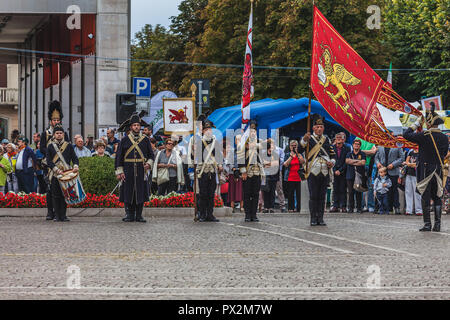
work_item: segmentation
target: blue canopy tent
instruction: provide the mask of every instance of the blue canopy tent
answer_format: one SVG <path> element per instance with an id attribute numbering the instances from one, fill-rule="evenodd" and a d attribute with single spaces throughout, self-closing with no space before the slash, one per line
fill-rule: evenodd
<path id="1" fill-rule="evenodd" d="M 255 101 L 250 104 L 251 110 L 251 119 L 258 121 L 258 129 L 267 129 L 270 136 L 270 130 L 280 129 L 280 134 L 292 138 L 298 138 L 304 134 L 306 130 L 306 121 L 308 114 L 308 108 L 309 98 L 302 98 L 300 99 L 266 99 Z M 221 108 L 216 110 L 207 118 L 215 124 L 215 126 L 225 137 L 227 128 L 235 130 L 241 127 L 241 105 Z M 328 135 L 342 131 L 346 131 L 328 114 L 318 101 L 312 100 L 311 105 L 311 114 L 319 114 L 325 117 L 325 130 Z"/>

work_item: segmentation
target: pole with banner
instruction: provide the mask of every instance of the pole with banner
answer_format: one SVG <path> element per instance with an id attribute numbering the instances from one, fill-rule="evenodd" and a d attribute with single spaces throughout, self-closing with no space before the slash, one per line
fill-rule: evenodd
<path id="1" fill-rule="evenodd" d="M 311 81 L 312 77 L 310 73 L 310 83 L 308 87 L 309 95 L 308 111 L 307 126 L 307 132 L 310 132 L 311 126 L 311 101 L 312 97 L 311 86 Z M 308 161 L 309 163 L 309 153 L 310 145 L 309 140 L 308 140 L 306 148 L 306 152 L 305 157 L 306 157 L 305 168 L 305 177 L 308 178 L 309 174 Z M 311 67 L 312 65 L 313 46 L 314 28 L 314 13 L 315 1 L 313 0 L 313 5 L 312 16 L 313 14 L 312 21 L 312 30 L 311 55 Z"/>
<path id="2" fill-rule="evenodd" d="M 197 194 L 197 181 L 198 177 L 197 174 L 197 162 L 196 153 L 195 146 L 196 148 L 197 131 L 197 127 L 195 121 L 194 122 L 193 142 L 194 154 L 194 183 L 193 187 L 194 197 L 194 221 L 197 222 L 198 220 L 197 211 L 198 213 Z M 194 109 L 195 109 L 196 101 L 195 102 L 196 96 L 196 88 L 194 84 L 192 87 L 191 85 L 191 90 L 193 102 Z"/>

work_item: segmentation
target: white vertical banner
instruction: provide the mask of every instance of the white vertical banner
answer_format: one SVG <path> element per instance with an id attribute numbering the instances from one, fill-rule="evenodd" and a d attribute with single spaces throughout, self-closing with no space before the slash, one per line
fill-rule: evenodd
<path id="1" fill-rule="evenodd" d="M 252 99 L 254 94 L 253 79 L 253 70 L 252 47 L 252 36 L 253 28 L 252 30 L 253 10 L 253 0 L 251 2 L 251 10 L 249 20 L 247 37 L 245 55 L 243 76 L 242 95 L 241 112 L 242 110 L 242 129 L 246 129 L 245 128 L 250 119 L 250 102 Z"/>

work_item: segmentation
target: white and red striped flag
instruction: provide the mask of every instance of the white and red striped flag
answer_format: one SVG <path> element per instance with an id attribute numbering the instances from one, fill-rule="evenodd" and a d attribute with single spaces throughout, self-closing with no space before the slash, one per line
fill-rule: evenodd
<path id="1" fill-rule="evenodd" d="M 389 83 L 391 88 L 392 88 L 392 63 L 391 61 L 388 73 L 387 81 L 388 85 Z"/>
<path id="2" fill-rule="evenodd" d="M 241 108 L 242 114 L 242 129 L 244 130 L 250 119 L 250 101 L 252 100 L 254 92 L 253 81 L 253 70 L 252 47 L 252 31 L 253 9 L 253 0 L 251 3 L 251 9 L 248 27 L 245 56 L 244 69 L 243 75 L 242 98 Z"/>

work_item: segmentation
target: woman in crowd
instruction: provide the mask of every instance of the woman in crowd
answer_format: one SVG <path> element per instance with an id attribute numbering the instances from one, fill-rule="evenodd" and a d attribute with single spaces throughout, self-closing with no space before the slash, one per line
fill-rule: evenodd
<path id="1" fill-rule="evenodd" d="M 300 208 L 301 180 L 299 172 L 301 166 L 305 161 L 303 157 L 298 153 L 298 144 L 297 140 L 291 140 L 289 146 L 290 150 L 286 153 L 285 158 L 284 165 L 286 168 L 284 175 L 284 179 L 287 183 L 288 199 L 288 212 L 294 212 L 295 202 L 296 204 L 296 211 L 300 213 Z M 294 193 L 296 199 L 294 201 Z"/>
<path id="2" fill-rule="evenodd" d="M 358 213 L 362 214 L 362 192 L 359 192 L 354 189 L 354 184 L 357 171 L 361 176 L 364 181 L 365 177 L 365 168 L 366 158 L 365 154 L 361 152 L 361 142 L 359 139 L 355 139 L 353 143 L 353 151 L 349 152 L 346 159 L 347 168 L 346 177 L 347 183 L 348 205 L 348 212 L 353 214 L 355 206 L 355 195 L 356 197 L 356 207 Z"/>
<path id="3" fill-rule="evenodd" d="M 98 157 L 102 157 L 107 156 L 105 157 L 110 157 L 110 155 L 106 150 L 106 145 L 102 138 L 96 141 L 95 146 L 95 151 L 92 155 L 93 157 L 98 156 Z"/>
<path id="4" fill-rule="evenodd" d="M 19 189 L 18 182 L 17 178 L 15 174 L 15 168 L 17 160 L 17 154 L 15 145 L 11 143 L 9 143 L 6 148 L 6 152 L 7 151 L 4 155 L 4 157 L 6 157 L 9 162 L 12 169 L 10 173 L 8 174 L 7 179 L 8 191 L 11 191 L 17 193 Z"/>
<path id="5" fill-rule="evenodd" d="M 40 150 L 40 142 L 37 142 L 37 147 L 35 152 L 37 160 L 36 176 L 38 184 L 38 193 L 41 194 L 45 194 L 47 191 L 47 186 L 45 182 L 44 175 L 44 173 L 42 165 L 42 161 L 44 157 Z"/>
<path id="6" fill-rule="evenodd" d="M 416 177 L 417 163 L 419 154 L 413 149 L 411 149 L 408 154 L 406 160 L 405 194 L 406 206 L 406 215 L 411 215 L 414 213 L 417 215 L 422 215 L 421 195 L 416 191 L 416 185 L 417 181 Z"/>
<path id="7" fill-rule="evenodd" d="M 3 147 L 1 145 L 0 147 L 0 193 L 6 194 L 5 193 L 5 188 L 7 180 L 7 176 L 12 170 L 12 168 L 7 158 L 3 156 L 5 151 Z"/>
<path id="8" fill-rule="evenodd" d="M 219 189 L 221 197 L 224 203 L 224 207 L 229 205 L 228 192 L 229 194 L 229 175 L 232 171 L 233 162 L 231 162 L 233 158 L 231 157 L 235 156 L 231 153 L 231 148 L 229 144 L 226 144 L 226 142 L 224 139 L 223 144 L 223 155 L 224 159 L 223 168 L 219 175 L 219 185 L 220 183 Z"/>
<path id="9" fill-rule="evenodd" d="M 152 180 L 157 182 L 158 186 L 158 195 L 165 195 L 171 192 L 177 191 L 179 185 L 177 184 L 184 185 L 184 177 L 183 172 L 182 161 L 178 153 L 173 151 L 174 143 L 172 139 L 168 138 L 165 143 L 165 149 L 159 151 L 155 159 L 154 163 Z"/>
<path id="10" fill-rule="evenodd" d="M 228 154 L 228 161 L 233 164 L 230 169 L 228 181 L 229 182 L 228 195 L 228 200 L 230 204 L 231 208 L 233 208 L 233 212 L 237 212 L 236 202 L 240 202 L 240 211 L 242 212 L 244 211 L 243 200 L 243 188 L 242 179 L 240 175 L 239 169 L 237 165 L 237 159 L 236 155 L 235 150 L 232 149 Z M 237 135 L 235 139 L 236 146 L 239 146 L 241 139 L 241 135 Z"/>
<path id="11" fill-rule="evenodd" d="M 264 203 L 264 209 L 263 213 L 274 213 L 275 201 L 275 193 L 277 181 L 279 180 L 280 168 L 280 160 L 278 154 L 274 152 L 275 148 L 275 144 L 271 143 L 268 143 L 267 148 L 267 159 L 263 159 L 264 163 L 265 183 L 262 187 Z"/>

